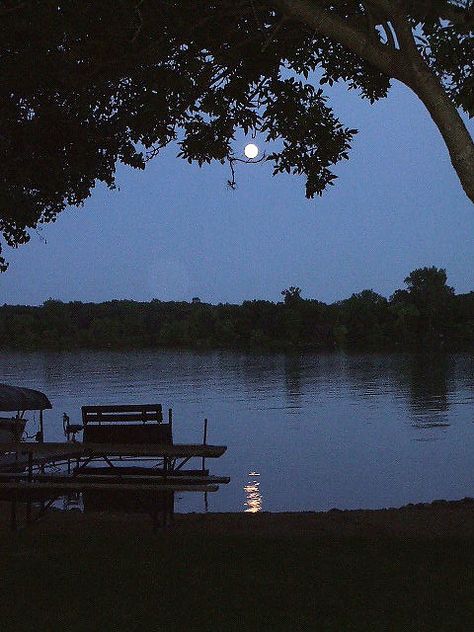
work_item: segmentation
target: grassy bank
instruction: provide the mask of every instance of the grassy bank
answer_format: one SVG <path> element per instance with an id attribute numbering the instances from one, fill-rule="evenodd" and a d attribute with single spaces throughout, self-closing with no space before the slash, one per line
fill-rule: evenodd
<path id="1" fill-rule="evenodd" d="M 2 630 L 262 630 L 467 630 L 474 620 L 474 504 L 470 502 L 379 512 L 337 512 L 326 514 L 266 514 L 259 516 L 228 514 L 178 517 L 175 527 L 153 533 L 147 520 L 142 517 L 124 518 L 53 515 L 25 531 L 11 534 L 3 523 L 0 537 L 3 597 L 0 601 Z"/>

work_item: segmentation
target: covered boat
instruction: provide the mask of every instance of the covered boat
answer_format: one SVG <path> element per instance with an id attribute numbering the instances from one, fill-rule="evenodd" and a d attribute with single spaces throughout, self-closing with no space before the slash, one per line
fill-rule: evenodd
<path id="1" fill-rule="evenodd" d="M 32 389 L 4 384 L 0 384 L 0 413 L 16 413 L 9 416 L 5 415 L 0 416 L 0 443 L 6 443 L 20 440 L 23 434 L 25 428 L 26 420 L 24 416 L 25 411 L 40 411 L 40 429 L 41 439 L 43 433 L 42 412 L 47 409 L 51 409 L 52 405 L 44 393 Z"/>

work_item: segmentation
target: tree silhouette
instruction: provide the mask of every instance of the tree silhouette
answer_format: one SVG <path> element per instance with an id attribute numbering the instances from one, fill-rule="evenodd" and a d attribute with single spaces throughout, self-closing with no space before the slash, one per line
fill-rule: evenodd
<path id="1" fill-rule="evenodd" d="M 456 296 L 447 284 L 445 271 L 433 267 L 414 270 L 407 278 L 409 289 L 396 291 L 389 301 L 372 290 L 363 290 L 347 299 L 328 305 L 313 299 L 302 299 L 300 288 L 292 286 L 282 292 L 285 301 L 277 303 L 261 300 L 244 301 L 242 305 L 152 301 L 148 303 L 129 301 L 112 301 L 98 304 L 75 302 L 65 303 L 49 298 L 41 307 L 0 305 L 0 349 L 57 349 L 92 348 L 115 349 L 174 346 L 196 348 L 225 348 L 311 351 L 341 349 L 389 350 L 402 348 L 408 350 L 433 349 L 441 346 L 453 350 L 474 350 L 474 292 Z"/>
<path id="2" fill-rule="evenodd" d="M 281 294 L 284 298 L 285 305 L 289 306 L 293 306 L 297 304 L 303 300 L 301 296 L 301 290 L 299 287 L 291 286 L 289 288 L 282 291 Z"/>
<path id="3" fill-rule="evenodd" d="M 473 68 L 474 60 L 472 3 L 468 0 L 144 0 L 5 0 L 0 7 L 1 55 L 0 106 L 0 231 L 8 244 L 14 247 L 29 240 L 29 231 L 42 222 L 52 221 L 68 205 L 81 205 L 99 180 L 112 188 L 118 161 L 139 169 L 171 141 L 178 140 L 180 156 L 190 162 L 233 161 L 232 144 L 236 130 L 262 134 L 267 141 L 282 139 L 278 147 L 264 158 L 272 163 L 274 174 L 284 172 L 305 175 L 307 197 L 321 194 L 336 179 L 332 167 L 347 156 L 355 130 L 344 127 L 330 108 L 322 86 L 342 80 L 372 102 L 387 95 L 392 79 L 402 82 L 420 98 L 444 138 L 453 166 L 468 197 L 474 201 L 474 144 L 457 110 L 461 107 L 470 117 L 474 113 Z M 6 262 L 0 257 L 0 267 L 5 270 Z"/>
<path id="4" fill-rule="evenodd" d="M 449 311 L 454 295 L 454 289 L 447 285 L 447 278 L 446 271 L 433 266 L 416 269 L 407 276 L 404 281 L 407 286 L 409 300 L 418 310 L 420 317 L 420 335 L 430 337 L 439 336 L 445 328 L 449 319 Z"/>

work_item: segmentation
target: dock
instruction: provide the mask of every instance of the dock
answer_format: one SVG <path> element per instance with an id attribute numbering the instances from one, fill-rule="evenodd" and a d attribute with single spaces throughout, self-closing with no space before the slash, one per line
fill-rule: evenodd
<path id="1" fill-rule="evenodd" d="M 41 443 L 19 442 L 17 443 L 0 443 L 0 453 L 9 458 L 10 462 L 23 462 L 27 463 L 29 458 L 33 458 L 33 462 L 63 460 L 87 457 L 98 457 L 102 455 L 128 457 L 155 457 L 188 458 L 196 457 L 207 458 L 217 458 L 223 455 L 227 448 L 223 446 L 196 444 L 135 444 L 97 443 L 63 442 L 49 442 Z M 3 462 L 0 458 L 0 472 Z"/>
<path id="2" fill-rule="evenodd" d="M 11 525 L 14 530 L 18 527 L 17 503 L 26 503 L 26 523 L 30 524 L 41 517 L 62 496 L 80 494 L 90 511 L 106 511 L 108 507 L 128 507 L 129 511 L 147 512 L 152 518 L 154 526 L 158 526 L 158 512 L 162 515 L 162 526 L 172 521 L 174 510 L 174 494 L 178 492 L 203 492 L 207 508 L 207 494 L 217 492 L 220 484 L 229 484 L 229 477 L 209 475 L 205 460 L 219 458 L 226 452 L 226 446 L 207 444 L 207 420 L 204 420 L 203 442 L 196 444 L 177 444 L 172 441 L 172 412 L 169 408 L 167 421 L 163 420 L 161 405 L 157 404 L 82 406 L 82 424 L 71 425 L 66 414 L 64 428 L 67 442 L 44 442 L 42 431 L 38 441 L 18 441 L 0 442 L 0 499 L 11 501 Z M 200 469 L 187 469 L 183 467 L 192 459 L 200 459 Z M 75 437 L 78 432 L 83 432 L 83 441 L 78 441 Z M 37 514 L 33 516 L 34 504 L 40 504 Z"/>

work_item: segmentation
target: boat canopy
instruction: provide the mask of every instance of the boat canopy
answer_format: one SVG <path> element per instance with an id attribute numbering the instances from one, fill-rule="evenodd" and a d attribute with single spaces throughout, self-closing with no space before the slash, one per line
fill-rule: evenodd
<path id="1" fill-rule="evenodd" d="M 4 384 L 0 384 L 0 411 L 13 411 L 40 410 L 51 409 L 52 405 L 46 395 L 39 391 L 31 389 Z"/>

